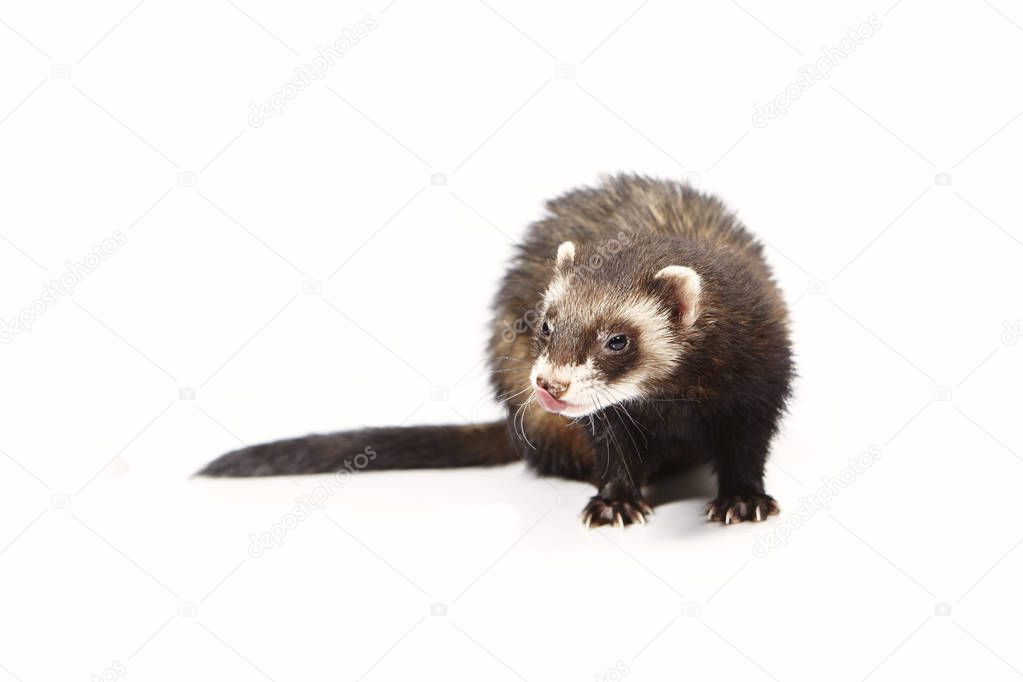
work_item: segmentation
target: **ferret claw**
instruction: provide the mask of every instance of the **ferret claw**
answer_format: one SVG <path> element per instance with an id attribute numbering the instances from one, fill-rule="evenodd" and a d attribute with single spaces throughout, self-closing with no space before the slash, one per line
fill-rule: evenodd
<path id="1" fill-rule="evenodd" d="M 641 500 L 632 498 L 610 499 L 603 499 L 599 495 L 592 498 L 584 509 L 582 515 L 583 524 L 590 528 L 594 528 L 605 525 L 621 528 L 634 524 L 645 524 L 647 515 L 652 511 L 649 505 Z"/>
<path id="2" fill-rule="evenodd" d="M 725 525 L 730 525 L 746 521 L 757 522 L 762 522 L 768 517 L 779 513 L 778 505 L 772 497 L 764 494 L 756 494 L 752 495 L 720 497 L 709 503 L 705 509 L 707 521 L 718 521 Z"/>

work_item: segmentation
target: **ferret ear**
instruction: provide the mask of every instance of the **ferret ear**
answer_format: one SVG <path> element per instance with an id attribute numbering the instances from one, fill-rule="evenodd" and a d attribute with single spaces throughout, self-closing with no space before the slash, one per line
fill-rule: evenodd
<path id="1" fill-rule="evenodd" d="M 575 254 L 575 244 L 571 241 L 564 241 L 558 246 L 556 257 L 556 269 L 563 270 L 573 265 Z"/>
<path id="2" fill-rule="evenodd" d="M 676 294 L 682 322 L 687 327 L 692 325 L 699 315 L 700 311 L 701 277 L 689 267 L 673 265 L 665 267 L 655 274 L 655 279 L 662 279 L 668 281 Z"/>

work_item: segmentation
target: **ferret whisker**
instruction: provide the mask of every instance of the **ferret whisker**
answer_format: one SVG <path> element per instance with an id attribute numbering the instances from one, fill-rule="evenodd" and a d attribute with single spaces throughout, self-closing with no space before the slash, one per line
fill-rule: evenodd
<path id="1" fill-rule="evenodd" d="M 614 408 L 614 413 L 622 425 L 623 430 L 628 436 L 634 447 L 635 452 L 641 463 L 643 460 L 638 445 L 634 439 L 630 430 L 622 419 L 618 404 L 612 402 L 610 407 Z M 624 456 L 623 461 L 624 463 Z"/>
<path id="2" fill-rule="evenodd" d="M 525 412 L 528 405 L 536 398 L 532 395 L 520 405 L 513 418 L 513 425 L 514 427 L 516 416 L 519 420 L 519 428 L 523 440 L 531 449 L 536 450 L 536 446 L 531 443 L 526 434 L 525 425 Z"/>
<path id="3" fill-rule="evenodd" d="M 520 390 L 510 394 L 501 396 L 498 397 L 498 402 L 508 402 L 514 398 L 528 391 L 532 390 L 532 387 L 527 385 L 526 387 Z"/>
<path id="4" fill-rule="evenodd" d="M 649 430 L 638 422 L 629 412 L 624 402 L 613 403 L 615 407 L 621 410 L 632 422 L 635 426 L 641 430 L 641 436 L 642 434 L 646 445 L 649 445 L 645 435 L 643 435 L 642 432 L 649 432 Z M 613 399 L 614 396 L 610 393 L 611 390 L 615 390 L 610 387 L 606 387 L 604 390 L 609 392 L 609 396 Z"/>

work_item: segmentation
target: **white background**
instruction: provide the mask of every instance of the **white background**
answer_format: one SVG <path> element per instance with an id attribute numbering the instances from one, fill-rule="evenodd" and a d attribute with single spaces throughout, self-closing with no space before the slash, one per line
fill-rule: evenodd
<path id="1" fill-rule="evenodd" d="M 127 241 L 0 348 L 0 680 L 621 679 L 1012 679 L 1023 675 L 1020 641 L 1023 436 L 1020 427 L 1023 90 L 1023 11 L 1009 2 L 865 2 L 839 10 L 816 3 L 558 3 L 373 1 L 347 4 L 132 1 L 0 4 L 0 318 L 10 321 L 42 295 L 44 285 L 119 230 Z M 722 196 L 763 239 L 792 309 L 801 379 L 768 468 L 768 487 L 784 511 L 763 525 L 705 525 L 700 510 L 713 491 L 705 472 L 675 482 L 647 528 L 584 530 L 576 519 L 589 487 L 534 477 L 523 468 L 359 474 L 329 496 L 325 507 L 292 524 L 296 500 L 323 493 L 330 478 L 194 481 L 188 475 L 222 451 L 272 438 L 365 425 L 483 420 L 498 417 L 481 364 L 490 299 L 512 245 L 550 196 L 618 169 L 681 179 Z M 376 26 L 317 81 L 259 127 L 249 126 L 250 104 L 264 101 L 367 14 Z M 751 117 L 872 14 L 881 26 L 764 127 Z M 253 557 L 250 537 L 285 527 L 280 543 Z M 877 460 L 836 484 L 849 460 L 873 447 Z M 834 491 L 826 508 L 804 507 L 824 490 Z"/>

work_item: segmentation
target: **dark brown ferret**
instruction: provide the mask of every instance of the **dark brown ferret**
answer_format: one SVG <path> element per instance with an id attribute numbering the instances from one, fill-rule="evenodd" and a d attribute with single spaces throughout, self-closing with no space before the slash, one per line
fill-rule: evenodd
<path id="1" fill-rule="evenodd" d="M 272 442 L 227 453 L 199 473 L 208 476 L 261 476 L 354 470 L 494 465 L 523 459 L 539 473 L 590 481 L 598 490 L 582 512 L 588 526 L 644 522 L 650 511 L 642 488 L 663 472 L 708 461 L 718 476 L 718 496 L 706 508 L 708 518 L 726 523 L 764 519 L 779 508 L 763 487 L 764 465 L 789 393 L 793 370 L 785 304 L 763 257 L 762 246 L 719 201 L 678 183 L 620 174 L 597 187 L 574 190 L 547 203 L 548 215 L 529 227 L 498 290 L 488 356 L 495 396 L 507 409 L 506 421 L 476 426 L 425 426 L 372 428 Z"/>

